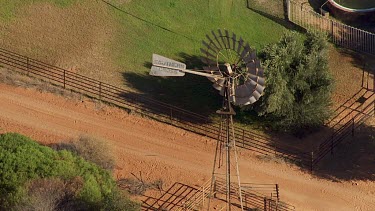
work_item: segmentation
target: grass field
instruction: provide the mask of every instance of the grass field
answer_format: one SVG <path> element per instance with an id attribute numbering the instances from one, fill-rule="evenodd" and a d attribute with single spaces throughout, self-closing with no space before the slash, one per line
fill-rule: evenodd
<path id="1" fill-rule="evenodd" d="M 215 109 L 220 105 L 220 99 L 208 80 L 204 78 L 193 76 L 189 76 L 181 78 L 156 78 L 148 75 L 152 53 L 160 54 L 187 63 L 189 68 L 201 67 L 200 58 L 200 52 L 201 42 L 211 30 L 226 29 L 241 36 L 253 46 L 258 49 L 269 43 L 277 41 L 286 29 L 280 25 L 248 9 L 245 1 L 239 0 L 177 0 L 153 1 L 139 0 L 135 1 L 127 0 L 80 0 L 67 0 L 63 1 L 51 0 L 22 0 L 8 1 L 0 0 L 0 6 L 2 13 L 0 26 L 4 29 L 0 34 L 0 45 L 5 48 L 102 80 L 116 85 L 125 86 L 143 94 L 151 95 L 161 100 L 172 102 L 176 105 L 202 113 L 206 113 Z"/>

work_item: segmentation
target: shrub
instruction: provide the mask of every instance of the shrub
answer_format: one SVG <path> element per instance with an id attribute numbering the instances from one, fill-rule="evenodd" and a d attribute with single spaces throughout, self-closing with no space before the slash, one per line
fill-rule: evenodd
<path id="1" fill-rule="evenodd" d="M 92 162 L 100 166 L 105 169 L 111 170 L 114 168 L 114 164 L 115 164 L 113 155 L 112 150 L 109 144 L 103 140 L 89 136 L 85 135 L 83 135 L 78 138 L 78 140 L 72 142 L 74 149 L 77 153 L 77 154 L 81 156 L 87 160 Z"/>
<path id="2" fill-rule="evenodd" d="M 51 195 L 51 199 L 59 198 L 61 193 L 60 189 L 62 184 L 57 181 L 51 182 L 44 182 L 37 179 L 50 178 L 54 178 L 69 182 L 73 181 L 78 178 L 82 178 L 82 186 L 77 183 L 73 183 L 77 185 L 68 187 L 78 193 L 73 195 L 77 201 L 81 201 L 89 209 L 100 209 L 104 207 L 104 202 L 113 196 L 113 192 L 116 192 L 117 187 L 109 172 L 65 150 L 56 152 L 50 148 L 40 145 L 28 138 L 18 134 L 8 133 L 0 135 L 0 209 L 8 209 L 17 204 L 24 202 L 22 198 L 37 199 L 42 198 L 46 195 L 41 188 L 36 190 L 41 194 L 27 196 L 29 189 L 35 189 L 35 184 L 42 184 L 41 186 L 46 189 L 54 189 L 55 195 Z M 67 191 L 62 195 L 66 196 Z M 54 206 L 51 201 L 50 206 Z M 77 189 L 72 188 L 77 186 Z"/>
<path id="3" fill-rule="evenodd" d="M 259 114 L 266 117 L 272 122 L 271 126 L 275 129 L 297 133 L 302 133 L 323 124 L 330 116 L 331 95 L 332 85 L 333 81 L 328 69 L 328 43 L 325 35 L 318 33 L 308 32 L 305 41 L 295 33 L 289 33 L 284 35 L 278 43 L 266 46 L 261 53 L 261 58 L 266 69 L 266 80 L 267 86 L 265 90 L 265 94 L 258 105 Z"/>

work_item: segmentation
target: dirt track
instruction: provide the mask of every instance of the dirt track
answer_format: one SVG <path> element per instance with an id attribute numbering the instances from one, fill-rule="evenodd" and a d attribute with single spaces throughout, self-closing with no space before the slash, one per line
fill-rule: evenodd
<path id="1" fill-rule="evenodd" d="M 211 171 L 214 147 L 214 141 L 170 126 L 129 114 L 118 109 L 105 106 L 100 106 L 88 100 L 80 101 L 76 99 L 67 100 L 62 97 L 47 93 L 41 93 L 31 89 L 17 88 L 6 85 L 0 84 L 0 132 L 18 132 L 24 134 L 44 143 L 58 142 L 76 137 L 81 134 L 85 133 L 108 140 L 114 147 L 117 160 L 117 168 L 115 172 L 115 177 L 131 177 L 130 173 L 139 174 L 140 170 L 144 179 L 148 180 L 163 179 L 166 188 L 175 182 L 179 182 L 193 186 L 198 186 L 208 179 Z M 281 190 L 281 199 L 295 206 L 297 210 L 375 210 L 375 181 L 355 181 L 333 182 L 313 177 L 288 164 L 264 161 L 256 158 L 245 151 L 241 151 L 240 166 L 242 182 L 263 183 L 279 183 Z"/>

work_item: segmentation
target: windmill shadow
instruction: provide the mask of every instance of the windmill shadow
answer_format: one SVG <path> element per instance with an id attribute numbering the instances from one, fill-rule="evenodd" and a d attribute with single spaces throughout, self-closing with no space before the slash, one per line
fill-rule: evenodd
<path id="1" fill-rule="evenodd" d="M 217 91 L 212 86 L 210 81 L 205 77 L 188 74 L 182 77 L 158 77 L 127 72 L 123 73 L 123 77 L 128 83 L 130 87 L 136 90 L 140 93 L 146 93 L 144 94 L 139 94 L 140 96 L 144 95 L 172 106 L 176 106 L 189 111 L 196 113 L 205 117 L 209 117 L 215 114 L 216 110 L 221 106 L 221 98 Z M 184 53 L 179 53 L 177 56 L 181 58 L 179 61 L 187 64 L 187 68 L 194 69 L 201 69 L 203 65 L 199 56 L 191 55 Z M 151 68 L 152 64 L 148 61 L 144 63 L 144 67 Z M 146 107 L 149 105 L 145 104 L 143 105 Z"/>

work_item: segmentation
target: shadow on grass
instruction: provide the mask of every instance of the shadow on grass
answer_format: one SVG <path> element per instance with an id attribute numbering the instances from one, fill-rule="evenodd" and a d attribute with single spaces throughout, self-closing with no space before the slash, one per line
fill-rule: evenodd
<path id="1" fill-rule="evenodd" d="M 132 88 L 142 93 L 146 93 L 156 100 L 191 111 L 207 117 L 215 114 L 216 110 L 220 108 L 221 102 L 221 97 L 218 92 L 212 87 L 212 83 L 205 77 L 187 74 L 183 77 L 158 77 L 147 75 L 143 75 L 127 72 L 122 75 Z M 183 53 L 179 53 L 180 61 L 187 64 L 187 68 L 192 69 L 201 69 L 203 65 L 200 60 L 200 57 Z M 143 66 L 150 68 L 152 64 L 149 62 L 145 62 Z"/>

